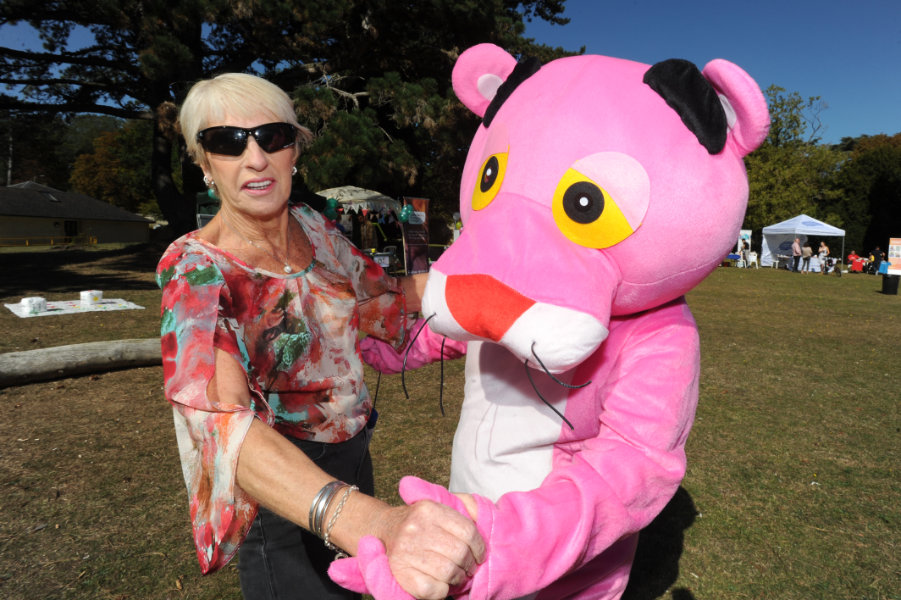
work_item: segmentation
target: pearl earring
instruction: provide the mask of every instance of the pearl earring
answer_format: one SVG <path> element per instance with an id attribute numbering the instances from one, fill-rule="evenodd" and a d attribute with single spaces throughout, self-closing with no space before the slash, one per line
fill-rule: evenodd
<path id="1" fill-rule="evenodd" d="M 205 175 L 204 174 L 203 180 L 204 184 L 209 188 L 211 188 L 215 187 L 215 183 L 209 176 Z"/>

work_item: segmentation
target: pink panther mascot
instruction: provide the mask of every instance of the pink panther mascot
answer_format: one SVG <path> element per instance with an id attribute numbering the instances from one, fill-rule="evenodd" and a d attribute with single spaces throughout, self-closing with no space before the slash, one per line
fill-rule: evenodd
<path id="1" fill-rule="evenodd" d="M 652 66 L 596 54 L 563 58 L 541 66 L 531 58 L 520 62 L 499 47 L 485 43 L 463 52 L 453 70 L 454 91 L 465 106 L 483 118 L 469 150 L 461 184 L 462 235 L 431 268 L 422 311 L 429 323 L 410 351 L 407 368 L 444 356 L 466 355 L 464 403 L 453 445 L 450 491 L 472 494 L 478 509 L 474 519 L 488 546 L 488 557 L 468 583 L 451 592 L 463 598 L 619 598 L 625 589 L 640 530 L 653 520 L 677 491 L 686 469 L 684 446 L 694 417 L 698 393 L 699 343 L 696 325 L 683 297 L 719 264 L 738 238 L 749 194 L 743 158 L 764 140 L 770 123 L 766 103 L 757 85 L 742 69 L 724 60 L 713 60 L 701 71 L 685 60 L 668 60 Z M 365 537 L 356 557 L 334 562 L 330 573 L 337 582 L 380 599 L 408 598 L 391 577 L 380 541 Z M 441 487 L 408 476 L 400 484 L 405 502 L 429 499 L 465 510 L 459 498 Z M 365 341 L 364 358 L 383 371 L 399 371 L 404 357 L 375 342 Z"/>

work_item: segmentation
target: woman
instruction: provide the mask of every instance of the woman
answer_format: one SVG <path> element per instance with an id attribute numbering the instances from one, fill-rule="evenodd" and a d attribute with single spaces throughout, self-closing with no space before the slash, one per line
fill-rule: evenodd
<path id="1" fill-rule="evenodd" d="M 826 260 L 830 252 L 828 247 L 823 240 L 821 241 L 818 250 L 818 259 L 821 273 L 826 274 L 827 268 Z"/>
<path id="2" fill-rule="evenodd" d="M 227 74 L 195 84 L 182 106 L 179 121 L 190 155 L 203 170 L 205 182 L 221 201 L 219 213 L 204 227 L 173 242 L 159 262 L 157 277 L 162 290 L 162 341 L 166 398 L 172 403 L 198 558 L 204 573 L 221 568 L 238 551 L 241 586 L 245 598 L 345 598 L 352 595 L 330 582 L 325 571 L 338 548 L 353 554 L 362 535 L 375 535 L 385 543 L 397 581 L 417 598 L 445 598 L 449 586 L 461 582 L 484 556 L 484 546 L 471 521 L 434 502 L 393 508 L 373 498 L 372 470 L 369 452 L 371 401 L 362 379 L 362 365 L 357 347 L 358 329 L 399 346 L 404 342 L 407 312 L 418 311 L 424 278 L 389 278 L 322 217 L 306 205 L 288 206 L 292 179 L 301 144 L 310 140 L 310 132 L 298 125 L 290 98 L 275 85 L 251 75 Z"/>
<path id="3" fill-rule="evenodd" d="M 802 264 L 801 269 L 803 273 L 809 272 L 810 268 L 810 264 L 811 258 L 813 253 L 812 248 L 808 242 L 805 242 L 802 248 Z"/>

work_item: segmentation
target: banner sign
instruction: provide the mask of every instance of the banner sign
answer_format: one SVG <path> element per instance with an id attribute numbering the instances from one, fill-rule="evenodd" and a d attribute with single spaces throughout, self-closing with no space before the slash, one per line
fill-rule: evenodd
<path id="1" fill-rule="evenodd" d="M 429 243 L 428 222 L 428 206 L 429 200 L 425 198 L 403 197 L 402 204 L 411 206 L 412 210 L 406 222 L 402 224 L 406 271 L 408 275 L 428 272 L 429 266 L 428 247 Z"/>
<path id="2" fill-rule="evenodd" d="M 897 238 L 890 238 L 886 259 L 889 263 L 887 274 L 892 275 L 901 275 L 901 237 Z"/>
<path id="3" fill-rule="evenodd" d="M 752 230 L 741 229 L 738 241 L 736 248 L 737 253 L 741 254 L 743 250 L 750 251 L 751 242 Z"/>

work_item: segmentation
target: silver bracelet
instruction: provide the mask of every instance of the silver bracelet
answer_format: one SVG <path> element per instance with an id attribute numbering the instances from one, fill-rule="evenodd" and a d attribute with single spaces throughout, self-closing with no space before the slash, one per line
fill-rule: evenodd
<path id="1" fill-rule="evenodd" d="M 321 488 L 311 503 L 309 517 L 309 527 L 311 532 L 321 538 L 323 537 L 323 533 L 322 526 L 325 515 L 330 504 L 340 488 L 347 486 L 347 484 L 339 480 L 335 480 L 330 482 Z"/>
<path id="2" fill-rule="evenodd" d="M 341 512 L 351 493 L 360 489 L 355 485 L 348 485 L 333 514 L 329 521 L 323 538 L 325 546 L 329 549 L 336 552 L 335 559 L 347 558 L 348 554 L 330 542 L 330 533 L 332 528 Z"/>

